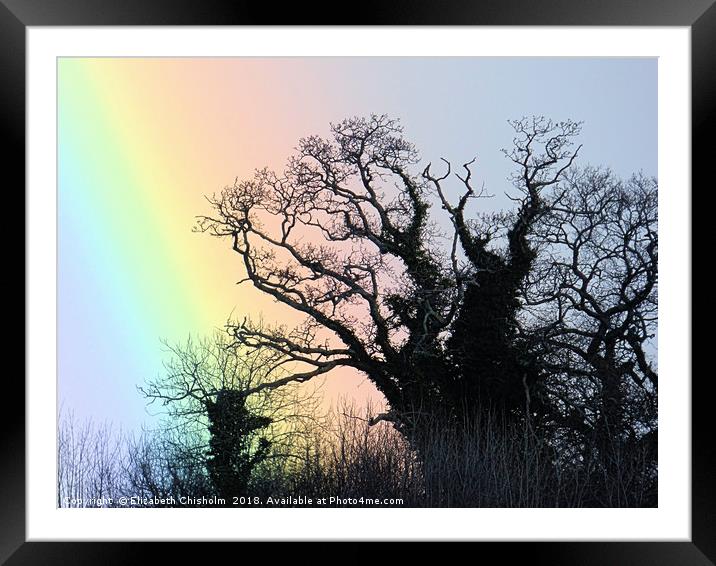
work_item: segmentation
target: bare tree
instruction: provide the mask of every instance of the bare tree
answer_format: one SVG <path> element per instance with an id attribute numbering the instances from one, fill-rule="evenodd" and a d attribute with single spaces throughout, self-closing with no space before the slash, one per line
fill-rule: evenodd
<path id="1" fill-rule="evenodd" d="M 294 331 L 258 328 L 248 320 L 232 329 L 237 342 L 248 348 L 274 351 L 284 363 L 298 366 L 285 377 L 257 388 L 274 388 L 292 382 L 304 382 L 342 365 L 364 372 L 386 397 L 391 409 L 379 419 L 408 425 L 417 414 L 454 413 L 481 404 L 519 415 L 539 373 L 532 370 L 516 330 L 519 290 L 535 258 L 528 236 L 543 207 L 541 192 L 559 181 L 576 156 L 571 140 L 579 131 L 579 124 L 538 119 L 516 121 L 514 149 L 507 153 L 517 166 L 514 182 L 520 192 L 519 208 L 511 217 L 505 238 L 493 242 L 494 226 L 466 219 L 466 204 L 483 193 L 473 187 L 473 162 L 463 165 L 463 174 L 455 175 L 463 191 L 453 204 L 445 188 L 450 172 L 434 175 L 430 164 L 417 174 L 418 151 L 403 138 L 399 123 L 382 115 L 347 120 L 331 126 L 331 140 L 313 136 L 303 139 L 282 174 L 260 169 L 252 179 L 236 183 L 210 199 L 214 215 L 200 217 L 198 229 L 228 240 L 241 259 L 248 283 L 305 316 L 305 324 Z M 440 199 L 452 229 L 443 235 L 429 217 L 430 197 Z"/>
<path id="2" fill-rule="evenodd" d="M 604 469 L 612 470 L 629 451 L 645 452 L 655 467 L 656 459 L 658 374 L 653 364 L 657 318 L 658 247 L 657 179 L 636 175 L 622 182 L 609 170 L 586 168 L 572 173 L 553 195 L 550 205 L 535 227 L 536 238 L 541 244 L 541 259 L 525 283 L 526 311 L 533 317 L 529 340 L 543 351 L 541 370 L 549 375 L 549 391 L 556 399 L 556 420 L 578 434 L 584 448 L 584 439 L 592 439 Z"/>
<path id="3" fill-rule="evenodd" d="M 267 459 L 294 457 L 299 441 L 316 418 L 318 400 L 315 387 L 289 383 L 279 389 L 262 386 L 281 379 L 283 356 L 272 350 L 257 348 L 248 349 L 223 333 L 217 333 L 210 338 L 197 341 L 189 340 L 182 346 L 168 346 L 171 356 L 162 375 L 149 381 L 139 390 L 149 401 L 150 406 L 160 404 L 166 417 L 160 427 L 164 453 L 173 454 L 179 461 L 179 469 L 192 469 L 203 466 L 218 495 L 227 498 L 245 494 L 254 471 Z"/>

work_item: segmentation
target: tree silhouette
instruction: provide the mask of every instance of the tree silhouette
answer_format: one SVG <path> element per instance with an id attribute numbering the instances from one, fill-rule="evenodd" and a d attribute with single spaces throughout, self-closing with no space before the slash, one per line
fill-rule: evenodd
<path id="1" fill-rule="evenodd" d="M 603 469 L 615 474 L 625 453 L 641 452 L 655 465 L 657 444 L 657 404 L 658 374 L 652 363 L 657 317 L 658 240 L 657 184 L 655 179 L 635 175 L 624 183 L 609 170 L 587 168 L 572 173 L 554 197 L 549 210 L 535 226 L 536 239 L 544 244 L 543 256 L 524 286 L 527 309 L 534 318 L 529 341 L 542 352 L 541 367 L 547 378 L 549 391 L 556 400 L 554 416 L 557 422 L 578 434 L 583 446 L 595 445 Z"/>
<path id="2" fill-rule="evenodd" d="M 429 164 L 419 170 L 417 149 L 403 137 L 399 121 L 376 115 L 333 123 L 329 140 L 314 135 L 301 140 L 282 174 L 265 169 L 210 198 L 212 214 L 199 217 L 197 229 L 230 241 L 244 268 L 246 282 L 306 317 L 296 329 L 267 328 L 246 320 L 229 328 L 237 343 L 250 351 L 268 350 L 280 357 L 286 376 L 254 386 L 248 394 L 306 381 L 344 365 L 365 373 L 386 398 L 390 410 L 374 420 L 388 420 L 407 432 L 422 415 L 453 419 L 478 410 L 532 425 L 562 427 L 575 434 L 587 427 L 603 440 L 625 433 L 625 419 L 634 431 L 646 408 L 631 407 L 640 417 L 626 415 L 625 376 L 631 376 L 630 384 L 655 389 L 656 377 L 644 350 L 656 304 L 655 180 L 636 178 L 624 185 L 593 171 L 577 176 L 569 174 L 580 147 L 573 145 L 581 124 L 570 121 L 556 122 L 541 117 L 510 122 L 515 131 L 512 148 L 503 152 L 513 162 L 514 210 L 499 214 L 469 216 L 468 203 L 487 195 L 474 184 L 475 160 L 465 163 L 457 174 L 446 159 L 441 174 Z M 575 421 L 583 389 L 595 413 Z M 442 208 L 443 229 L 430 214 L 434 202 Z M 583 263 L 596 266 L 588 275 L 582 271 Z"/>
<path id="3" fill-rule="evenodd" d="M 149 381 L 139 389 L 151 405 L 160 404 L 165 417 L 158 434 L 167 445 L 164 450 L 177 459 L 176 464 L 183 469 L 203 469 L 213 493 L 231 502 L 232 497 L 245 495 L 256 470 L 269 458 L 282 458 L 293 453 L 299 439 L 305 436 L 313 421 L 318 400 L 313 389 L 298 389 L 294 383 L 276 390 L 270 388 L 260 389 L 261 384 L 272 384 L 282 374 L 275 367 L 283 358 L 275 352 L 267 349 L 249 351 L 234 343 L 223 332 L 198 341 L 190 339 L 183 345 L 168 346 L 171 356 L 165 364 L 165 372 Z M 170 446 L 172 439 L 177 439 L 176 446 Z"/>

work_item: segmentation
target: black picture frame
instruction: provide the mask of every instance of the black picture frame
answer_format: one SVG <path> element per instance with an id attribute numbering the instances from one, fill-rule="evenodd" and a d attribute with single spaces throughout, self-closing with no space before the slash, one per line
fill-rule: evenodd
<path id="1" fill-rule="evenodd" d="M 0 0 L 0 81 L 2 128 L 5 147 L 7 193 L 24 194 L 25 170 L 25 35 L 27 26 L 100 25 L 346 25 L 538 25 L 595 26 L 685 26 L 691 27 L 692 83 L 692 187 L 712 186 L 711 153 L 716 122 L 716 0 L 603 0 L 599 2 L 556 0 L 445 1 L 440 3 L 402 0 L 381 4 L 363 1 L 357 11 L 319 9 L 302 3 L 274 6 L 266 3 L 169 0 L 107 2 L 100 0 Z M 477 543 L 483 560 L 494 554 L 507 563 L 522 559 L 533 564 L 627 565 L 704 565 L 716 562 L 716 485 L 714 467 L 716 445 L 711 437 L 711 376 L 708 372 L 692 376 L 692 537 L 690 542 L 521 542 Z M 174 554 L 183 560 L 208 556 L 205 545 L 152 543 L 25 542 L 25 437 L 24 384 L 20 378 L 5 379 L 5 399 L 11 399 L 18 412 L 2 411 L 2 466 L 0 473 L 0 560 L 12 565 L 21 564 L 135 563 L 160 553 L 163 561 L 172 562 Z M 323 548 L 320 553 L 340 553 L 340 548 Z M 20 262 L 24 262 L 18 244 L 12 244 Z"/>

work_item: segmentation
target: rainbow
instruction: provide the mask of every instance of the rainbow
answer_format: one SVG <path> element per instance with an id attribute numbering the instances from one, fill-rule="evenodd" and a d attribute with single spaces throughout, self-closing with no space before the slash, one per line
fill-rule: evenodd
<path id="1" fill-rule="evenodd" d="M 261 314 L 265 320 L 298 323 L 299 317 L 247 286 L 235 286 L 241 276 L 239 260 L 226 243 L 192 231 L 196 215 L 210 212 L 205 197 L 265 164 L 280 169 L 299 137 L 316 127 L 304 116 L 287 116 L 276 96 L 274 81 L 280 76 L 298 71 L 288 61 L 262 62 L 258 60 L 62 58 L 58 60 L 58 285 L 59 395 L 72 405 L 97 406 L 96 416 L 141 419 L 145 407 L 134 387 L 162 370 L 162 339 L 175 343 L 222 328 L 230 315 Z M 106 407 L 108 395 L 116 408 Z"/>

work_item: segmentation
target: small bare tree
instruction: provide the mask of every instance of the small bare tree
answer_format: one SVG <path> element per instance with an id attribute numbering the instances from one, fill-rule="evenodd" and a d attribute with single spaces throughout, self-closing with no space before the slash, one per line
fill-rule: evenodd
<path id="1" fill-rule="evenodd" d="M 171 356 L 162 375 L 149 381 L 140 390 L 151 406 L 159 403 L 166 417 L 161 427 L 164 433 L 163 442 L 183 462 L 201 462 L 217 494 L 226 498 L 245 494 L 253 475 L 262 463 L 270 459 L 295 457 L 301 440 L 316 418 L 319 399 L 314 385 L 301 387 L 298 383 L 287 383 L 285 387 L 263 387 L 267 383 L 280 382 L 285 357 L 275 351 L 261 348 L 247 349 L 221 332 L 211 338 L 198 341 L 189 340 L 182 346 L 168 346 Z"/>

